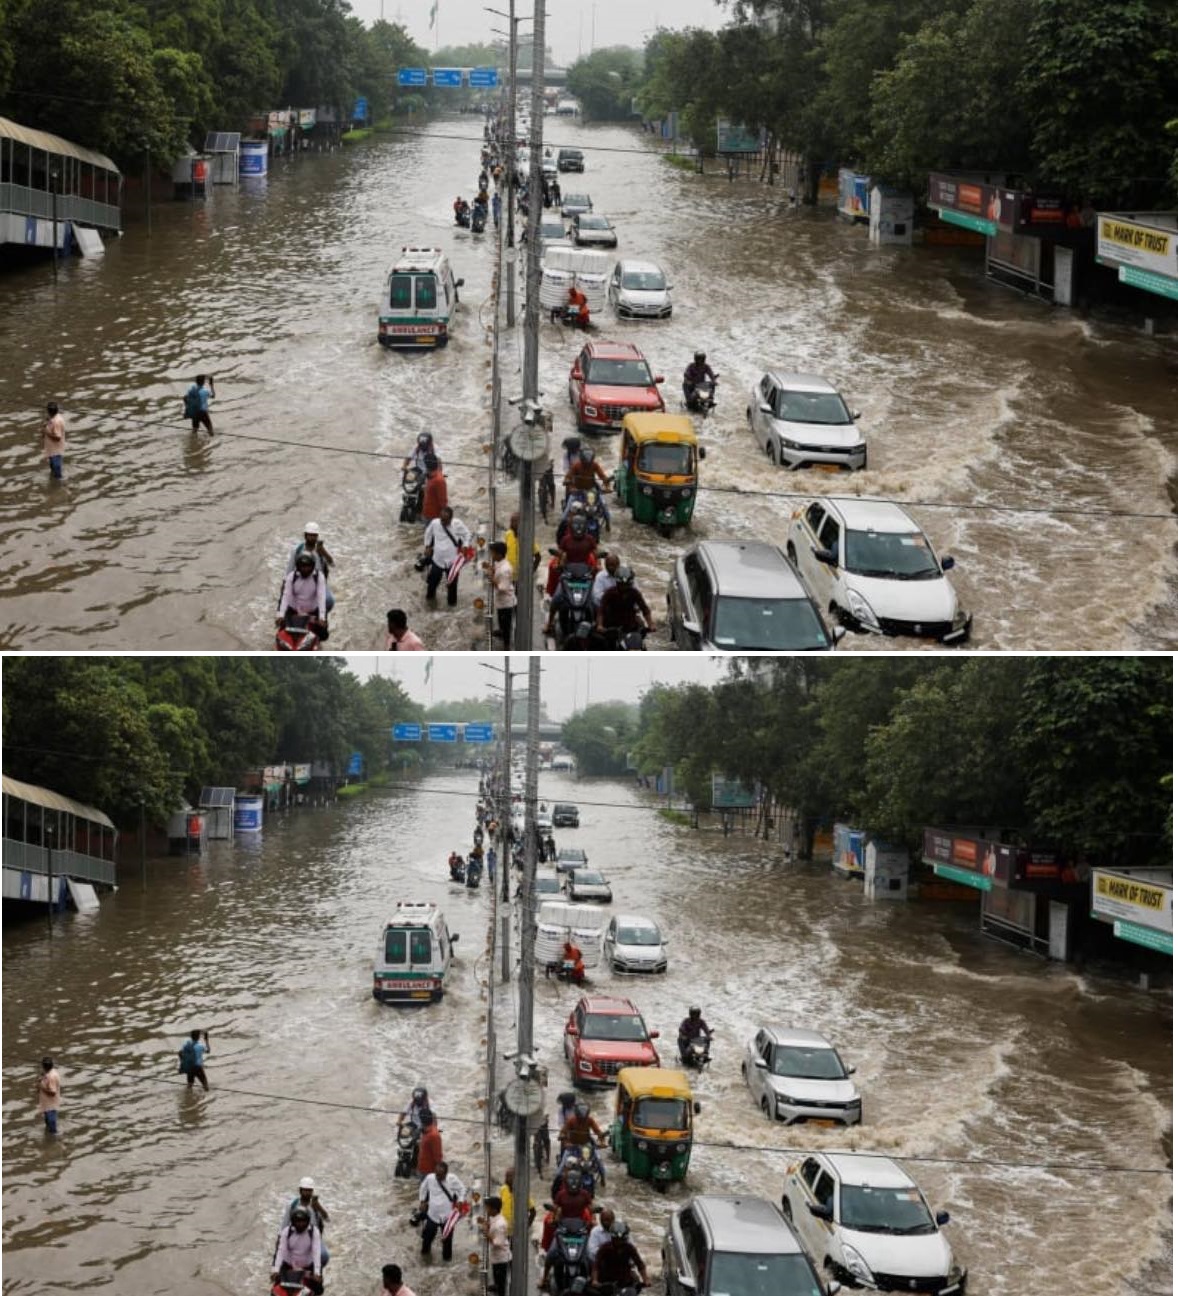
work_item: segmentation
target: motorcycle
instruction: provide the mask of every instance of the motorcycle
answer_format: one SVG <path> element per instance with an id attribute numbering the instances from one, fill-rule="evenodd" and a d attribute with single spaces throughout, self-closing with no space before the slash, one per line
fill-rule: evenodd
<path id="1" fill-rule="evenodd" d="M 467 867 L 465 862 L 461 858 L 450 864 L 450 881 L 465 885 L 467 874 Z"/>
<path id="2" fill-rule="evenodd" d="M 570 327 L 577 329 L 588 330 L 590 322 L 590 317 L 588 313 L 582 318 L 579 308 L 570 304 L 554 307 L 550 310 L 550 319 L 553 324 Z"/>
<path id="3" fill-rule="evenodd" d="M 319 650 L 321 641 L 327 638 L 326 625 L 311 616 L 288 613 L 284 625 L 277 629 L 275 637 L 275 650 L 280 651 L 304 652 Z"/>
<path id="4" fill-rule="evenodd" d="M 696 1037 L 687 1042 L 686 1047 L 680 1049 L 681 1062 L 684 1067 L 702 1071 L 710 1064 L 711 1035 L 700 1037 Z"/>
<path id="5" fill-rule="evenodd" d="M 415 1124 L 411 1122 L 397 1131 L 397 1158 L 394 1170 L 394 1178 L 410 1178 L 417 1165 L 420 1132 Z"/>
<path id="6" fill-rule="evenodd" d="M 404 523 L 413 523 L 419 518 L 423 504 L 425 476 L 421 469 L 413 466 L 403 471 L 401 487 L 402 493 L 402 503 L 400 513 L 400 521 Z"/>
<path id="7" fill-rule="evenodd" d="M 579 1185 L 591 1194 L 595 1194 L 597 1185 L 605 1186 L 605 1169 L 595 1147 L 591 1144 L 567 1146 L 563 1148 L 557 1162 L 557 1168 L 552 1187 L 554 1196 L 562 1182 L 566 1182 L 566 1176 L 572 1166 L 580 1174 Z"/>
<path id="8" fill-rule="evenodd" d="M 645 626 L 641 626 L 634 630 L 624 631 L 618 628 L 608 628 L 595 637 L 594 648 L 601 651 L 645 651 L 645 638 L 650 630 Z"/>
<path id="9" fill-rule="evenodd" d="M 715 407 L 715 389 L 718 378 L 711 380 L 705 380 L 696 384 L 686 398 L 685 407 L 688 412 L 697 413 L 706 419 Z"/>
<path id="10" fill-rule="evenodd" d="M 469 205 L 463 203 L 463 206 L 455 209 L 455 221 L 456 225 L 462 228 L 471 228 L 471 213 Z"/>
<path id="11" fill-rule="evenodd" d="M 593 616 L 590 601 L 594 578 L 594 570 L 586 564 L 578 563 L 566 563 L 561 570 L 557 589 L 563 599 L 558 609 L 559 623 L 558 643 L 563 647 L 573 646 L 569 642 L 592 632 Z M 585 634 L 579 636 L 581 627 L 585 627 Z M 555 555 L 559 550 L 551 550 Z"/>
<path id="12" fill-rule="evenodd" d="M 483 845 L 484 836 L 483 827 L 479 826 L 475 828 L 473 836 L 474 844 L 480 847 Z"/>
<path id="13" fill-rule="evenodd" d="M 323 1291 L 322 1280 L 315 1286 L 311 1286 L 310 1271 L 300 1271 L 297 1277 L 292 1271 L 284 1278 L 274 1282 L 270 1288 L 271 1296 L 302 1296 Z"/>
<path id="14" fill-rule="evenodd" d="M 551 1290 L 554 1296 L 568 1296 L 574 1289 L 574 1284 L 580 1280 L 581 1286 L 575 1290 L 583 1291 L 591 1273 L 587 1253 L 589 1226 L 583 1219 L 560 1219 L 556 1225 L 553 1241 L 555 1252 L 551 1276 Z M 553 1209 L 549 1203 L 548 1209 Z"/>
<path id="15" fill-rule="evenodd" d="M 467 862 L 465 878 L 465 885 L 471 889 L 477 889 L 480 885 L 482 873 L 482 864 L 477 858 L 471 857 Z"/>
<path id="16" fill-rule="evenodd" d="M 601 505 L 600 493 L 595 489 L 588 490 L 570 490 L 565 497 L 563 517 L 557 527 L 556 538 L 558 545 L 567 529 L 569 522 L 569 504 L 580 501 L 584 506 L 588 533 L 599 540 L 605 520 Z"/>
<path id="17" fill-rule="evenodd" d="M 472 208 L 470 219 L 470 226 L 472 233 L 483 233 L 486 227 L 487 213 L 487 209 L 483 204 L 479 203 Z"/>

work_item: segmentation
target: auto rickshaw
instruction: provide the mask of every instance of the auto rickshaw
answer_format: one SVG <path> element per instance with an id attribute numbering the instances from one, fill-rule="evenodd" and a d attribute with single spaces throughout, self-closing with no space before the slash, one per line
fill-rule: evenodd
<path id="1" fill-rule="evenodd" d="M 707 453 L 698 443 L 693 421 L 685 415 L 645 413 L 629 413 L 623 417 L 620 462 L 615 474 L 615 493 L 622 507 L 630 508 L 634 521 L 658 526 L 662 535 L 669 536 L 675 526 L 688 526 L 692 516 L 698 483 L 698 464 Z"/>
<path id="2" fill-rule="evenodd" d="M 618 1071 L 615 1116 L 609 1128 L 609 1142 L 614 1158 L 625 1163 L 629 1177 L 651 1179 L 659 1191 L 665 1191 L 669 1182 L 684 1180 L 690 1159 L 693 1115 L 700 1110 L 683 1071 L 651 1067 L 625 1067 Z"/>

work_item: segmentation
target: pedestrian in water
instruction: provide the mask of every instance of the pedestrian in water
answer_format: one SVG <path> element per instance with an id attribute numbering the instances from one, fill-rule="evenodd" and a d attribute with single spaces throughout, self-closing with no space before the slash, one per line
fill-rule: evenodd
<path id="1" fill-rule="evenodd" d="M 496 1296 L 506 1296 L 511 1257 L 511 1250 L 507 1222 L 502 1213 L 502 1203 L 500 1197 L 493 1195 L 486 1199 L 486 1215 L 480 1222 L 481 1229 L 489 1244 L 489 1254 Z"/>
<path id="2" fill-rule="evenodd" d="M 447 591 L 447 604 L 452 607 L 457 605 L 458 585 L 458 574 L 465 562 L 465 550 L 472 544 L 472 536 L 465 524 L 454 518 L 452 509 L 447 505 L 438 517 L 429 523 L 424 536 L 424 549 L 429 561 L 426 598 L 431 601 L 435 600 L 438 586 L 445 579 Z"/>
<path id="3" fill-rule="evenodd" d="M 494 225 L 497 230 L 500 227 L 501 215 L 501 198 L 497 189 L 491 200 L 492 212 Z"/>
<path id="4" fill-rule="evenodd" d="M 403 1281 L 402 1271 L 400 1266 L 390 1263 L 382 1266 L 382 1296 L 417 1296 Z"/>
<path id="5" fill-rule="evenodd" d="M 550 193 L 552 204 L 557 207 L 560 207 L 562 200 L 561 188 L 558 180 L 554 179 L 551 183 L 550 188 Z"/>
<path id="6" fill-rule="evenodd" d="M 386 651 L 425 651 L 425 646 L 421 639 L 408 628 L 407 614 L 401 609 L 391 609 L 387 613 Z"/>
<path id="7" fill-rule="evenodd" d="M 442 1260 L 451 1261 L 453 1252 L 453 1230 L 456 1224 L 457 1215 L 461 1213 L 460 1203 L 464 1203 L 467 1195 L 466 1187 L 457 1177 L 450 1174 L 448 1164 L 444 1161 L 438 1163 L 435 1172 L 423 1179 L 418 1200 L 424 1208 L 425 1217 L 421 1238 L 421 1255 L 429 1258 L 435 1237 L 442 1232 Z"/>
<path id="8" fill-rule="evenodd" d="M 55 1067 L 53 1057 L 47 1056 L 42 1059 L 42 1072 L 38 1084 L 38 1097 L 39 1109 L 43 1116 L 46 1133 L 55 1135 L 58 1131 L 57 1121 L 61 1088 L 60 1076 Z"/>
<path id="9" fill-rule="evenodd" d="M 417 1176 L 420 1180 L 435 1172 L 440 1163 L 444 1160 L 442 1139 L 435 1115 L 432 1111 L 426 1110 L 421 1115 L 421 1124 L 422 1130 L 418 1148 L 417 1163 Z"/>
<path id="10" fill-rule="evenodd" d="M 60 414 L 58 405 L 54 402 L 49 402 L 46 407 L 47 416 L 42 426 L 42 456 L 48 463 L 52 478 L 56 480 L 63 480 L 63 462 L 65 443 L 65 429 L 64 420 Z"/>
<path id="11" fill-rule="evenodd" d="M 185 394 L 184 407 L 185 415 L 191 419 L 193 433 L 203 425 L 212 436 L 214 431 L 209 412 L 209 400 L 216 397 L 212 375 L 197 374 L 194 383 Z"/>
<path id="12" fill-rule="evenodd" d="M 190 1089 L 194 1087 L 194 1081 L 199 1079 L 206 1093 L 209 1088 L 207 1077 L 203 1065 L 204 1057 L 211 1052 L 208 1032 L 197 1029 L 193 1029 L 179 1052 L 180 1063 L 179 1070 L 187 1076 L 187 1084 Z"/>
<path id="13" fill-rule="evenodd" d="M 489 546 L 491 560 L 482 564 L 491 581 L 493 588 L 493 603 L 498 624 L 497 632 L 505 648 L 511 645 L 512 625 L 517 603 L 516 591 L 512 568 L 507 556 L 507 547 L 505 541 L 495 540 Z"/>

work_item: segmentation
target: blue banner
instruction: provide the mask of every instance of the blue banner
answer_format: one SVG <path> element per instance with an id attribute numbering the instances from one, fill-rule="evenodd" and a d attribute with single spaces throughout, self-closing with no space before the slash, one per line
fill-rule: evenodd
<path id="1" fill-rule="evenodd" d="M 428 728 L 428 737 L 430 742 L 456 743 L 458 738 L 458 725 L 451 723 L 429 723 Z"/>
<path id="2" fill-rule="evenodd" d="M 498 86 L 499 82 L 497 69 L 493 67 L 471 68 L 469 75 L 469 85 L 473 88 L 494 88 Z"/>
<path id="3" fill-rule="evenodd" d="M 355 102 L 352 115 L 353 120 L 366 120 L 368 113 L 368 102 L 366 97 L 358 97 Z"/>
<path id="4" fill-rule="evenodd" d="M 399 86 L 425 86 L 427 82 L 427 74 L 425 68 L 399 68 L 397 75 L 397 82 Z"/>
<path id="5" fill-rule="evenodd" d="M 464 728 L 464 738 L 466 743 L 491 743 L 493 739 L 493 726 L 489 723 L 467 723 Z"/>
<path id="6" fill-rule="evenodd" d="M 392 728 L 392 736 L 395 741 L 421 741 L 422 735 L 422 725 L 413 723 L 397 723 Z"/>
<path id="7" fill-rule="evenodd" d="M 362 774 L 363 770 L 363 754 L 357 751 L 352 753 L 350 757 L 346 772 L 348 776 L 358 776 Z"/>
<path id="8" fill-rule="evenodd" d="M 462 87 L 462 71 L 458 69 L 435 68 L 432 73 L 434 86 L 457 87 Z"/>

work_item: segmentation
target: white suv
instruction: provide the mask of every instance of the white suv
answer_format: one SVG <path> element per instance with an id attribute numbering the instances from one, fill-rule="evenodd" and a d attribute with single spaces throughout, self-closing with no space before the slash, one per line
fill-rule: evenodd
<path id="1" fill-rule="evenodd" d="M 933 1213 L 916 1183 L 892 1160 L 876 1156 L 814 1153 L 788 1166 L 781 1207 L 817 1266 L 841 1282 L 886 1291 L 936 1293 L 940 1296 L 962 1296 L 968 1278 L 964 1267 L 955 1263 L 950 1245 L 939 1229 L 950 1221 L 947 1211 Z"/>
<path id="2" fill-rule="evenodd" d="M 780 373 L 771 371 L 764 374 L 750 393 L 746 414 L 753 435 L 771 462 L 792 469 L 807 467 L 862 469 L 866 467 L 867 451 L 862 435 L 856 425 L 861 413 L 849 409 L 838 391 L 822 377 L 803 373 Z"/>
<path id="3" fill-rule="evenodd" d="M 963 643 L 969 637 L 972 619 L 959 605 L 955 591 L 945 575 L 955 564 L 953 557 L 939 559 L 919 525 L 900 506 L 887 502 L 827 497 L 807 501 L 792 515 L 787 534 L 787 553 L 816 602 L 849 628 L 887 635 L 913 635 L 947 643 Z"/>
<path id="4" fill-rule="evenodd" d="M 856 1087 L 850 1078 L 856 1068 L 846 1066 L 832 1044 L 822 1035 L 813 1031 L 778 1027 L 763 1027 L 749 1043 L 741 1068 L 742 1074 L 760 1108 L 771 1121 L 781 1120 L 789 1124 L 804 1121 L 820 1125 L 850 1125 L 860 1123 L 862 1118 L 862 1101 Z"/>

